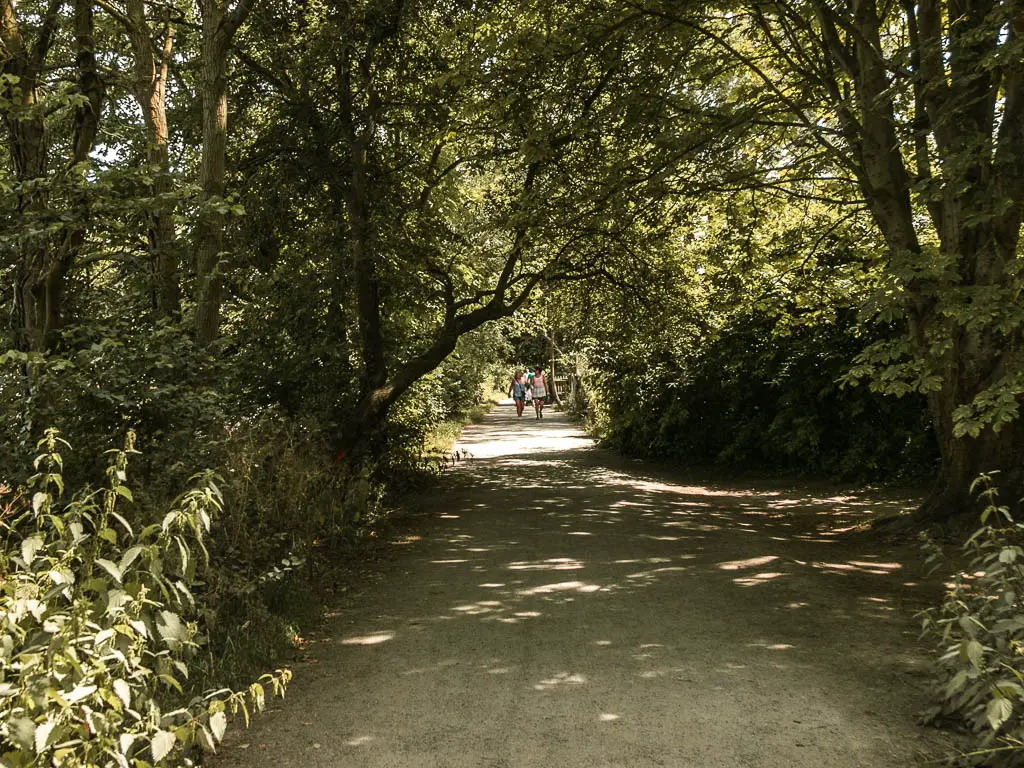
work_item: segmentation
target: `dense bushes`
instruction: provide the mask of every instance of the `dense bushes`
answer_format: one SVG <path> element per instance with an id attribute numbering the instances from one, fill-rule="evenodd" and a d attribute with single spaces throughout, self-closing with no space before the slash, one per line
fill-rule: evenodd
<path id="1" fill-rule="evenodd" d="M 397 407 L 357 461 L 331 450 L 333 417 L 343 409 L 358 383 L 338 380 L 339 369 L 324 370 L 307 356 L 296 356 L 282 375 L 306 382 L 278 404 L 273 375 L 253 376 L 251 358 L 223 347 L 201 352 L 178 327 L 142 322 L 69 329 L 60 348 L 45 355 L 8 351 L 0 362 L 0 429 L 12 438 L 0 444 L 0 521 L 3 525 L 0 573 L 11 574 L 0 584 L 0 632 L 12 638 L 0 648 L 0 715 L 11 766 L 55 759 L 62 765 L 174 765 L 189 761 L 191 748 L 212 748 L 223 733 L 226 713 L 260 706 L 264 683 L 281 688 L 288 675 L 262 676 L 321 610 L 320 570 L 351 549 L 331 545 L 354 541 L 382 512 L 387 491 L 425 480 L 420 458 L 427 434 L 479 398 L 496 338 L 470 338 L 444 367 L 422 381 Z M 35 470 L 23 469 L 29 438 L 50 421 L 79 451 L 59 451 L 63 441 L 51 429 Z M 108 469 L 106 490 L 91 491 L 90 480 L 103 476 L 104 450 L 133 426 L 140 430 Z M 217 471 L 196 477 L 193 489 L 179 498 L 175 493 L 204 465 Z M 254 679 L 262 683 L 238 695 L 223 688 Z M 129 492 L 126 481 L 129 456 L 135 480 Z M 38 697 L 49 686 L 60 695 Z"/>
<path id="2" fill-rule="evenodd" d="M 158 490 L 170 496 L 198 467 L 216 465 L 215 446 L 224 436 L 223 426 L 230 418 L 231 389 L 223 387 L 225 368 L 195 345 L 188 334 L 174 324 L 123 320 L 68 327 L 59 350 L 48 354 L 5 351 L 0 356 L 0 431 L 6 438 L 0 445 L 0 478 L 18 478 L 23 460 L 45 427 L 57 427 L 80 451 L 65 468 L 71 482 L 76 484 L 102 470 L 101 451 L 89 452 L 85 446 L 108 446 L 129 428 L 136 429 L 144 453 L 136 469 L 150 493 Z"/>
<path id="3" fill-rule="evenodd" d="M 33 414 L 33 403 L 8 403 L 4 412 L 12 422 L 30 413 L 32 424 L 51 416 L 67 427 L 67 438 L 81 449 L 63 458 L 63 475 L 69 487 L 82 487 L 104 459 L 97 446 L 110 445 L 127 426 L 138 424 L 149 439 L 139 439 L 140 446 L 158 455 L 159 463 L 143 452 L 133 458 L 135 505 L 121 511 L 128 524 L 139 529 L 151 523 L 146 511 L 163 507 L 173 501 L 173 483 L 184 483 L 196 467 L 213 466 L 222 478 L 218 485 L 224 502 L 218 526 L 206 543 L 217 563 L 205 577 L 210 605 L 217 610 L 218 621 L 212 625 L 209 651 L 189 661 L 199 676 L 219 681 L 249 674 L 288 647 L 288 640 L 295 635 L 295 600 L 284 606 L 273 606 L 273 593 L 294 583 L 314 579 L 312 556 L 332 558 L 330 545 L 357 537 L 365 524 L 379 517 L 386 493 L 424 483 L 421 458 L 427 435 L 480 396 L 479 374 L 440 374 L 424 382 L 413 397 L 403 400 L 381 432 L 370 439 L 375 449 L 355 463 L 331 450 L 329 425 L 320 414 L 288 417 L 277 408 L 257 403 L 247 411 L 224 390 L 187 390 L 188 375 L 181 371 L 173 385 L 181 401 L 194 397 L 197 402 L 178 404 L 185 418 L 168 418 L 159 434 L 153 435 L 153 421 L 144 414 L 123 412 L 121 404 L 131 399 L 111 386 L 104 410 L 96 406 L 87 387 L 75 383 L 86 376 L 71 363 L 55 364 L 51 359 L 36 368 L 33 385 L 57 388 L 55 370 L 65 370 L 68 393 L 45 399 L 53 403 Z M 29 474 L 15 465 L 17 445 L 5 444 L 1 478 L 10 488 L 25 484 Z M 444 396 L 442 379 L 461 383 L 454 395 Z M 319 606 L 301 605 L 302 618 L 312 621 Z M 316 601 L 316 585 L 306 584 L 298 591 Z M 9 368 L 4 380 L 11 386 L 21 374 Z M 244 623 L 249 631 L 237 638 L 235 630 Z"/>
<path id="4" fill-rule="evenodd" d="M 641 355 L 605 347 L 595 355 L 594 366 L 604 373 L 590 379 L 600 428 L 608 443 L 629 453 L 672 458 L 694 463 L 806 471 L 849 479 L 865 479 L 924 476 L 933 471 L 936 451 L 921 397 L 887 398 L 860 387 L 843 386 L 840 381 L 865 342 L 851 316 L 841 316 L 833 322 L 793 328 L 779 336 L 771 316 L 751 316 L 699 349 L 674 354 L 668 346 Z"/>
<path id="5" fill-rule="evenodd" d="M 810 200 L 798 204 L 773 194 L 721 192 L 679 210 L 666 240 L 648 243 L 631 271 L 622 271 L 593 286 L 561 286 L 553 297 L 560 345 L 581 373 L 589 395 L 588 414 L 596 434 L 621 451 L 695 464 L 814 473 L 852 480 L 928 477 L 936 470 L 938 453 L 922 395 L 909 388 L 902 399 L 878 395 L 858 356 L 874 343 L 904 338 L 907 320 L 892 304 L 891 287 L 879 267 L 880 242 L 861 213 Z M 846 384 L 854 372 L 862 377 L 861 385 Z"/>

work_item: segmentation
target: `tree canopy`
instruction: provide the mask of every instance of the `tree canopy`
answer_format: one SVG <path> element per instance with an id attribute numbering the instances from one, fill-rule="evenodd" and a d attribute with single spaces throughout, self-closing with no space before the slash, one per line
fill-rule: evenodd
<path id="1" fill-rule="evenodd" d="M 2 425 L 13 455 L 53 424 L 101 444 L 129 424 L 158 451 L 192 446 L 201 458 L 222 429 L 267 409 L 310 422 L 331 451 L 353 457 L 376 451 L 402 403 L 436 377 L 458 384 L 459 347 L 476 334 L 513 328 L 560 334 L 559 348 L 594 371 L 610 431 L 636 450 L 703 459 L 735 456 L 825 471 L 902 470 L 905 459 L 925 472 L 936 449 L 941 465 L 931 511 L 943 516 L 963 508 L 972 478 L 981 470 L 1015 471 L 1021 385 L 1019 263 L 1024 194 L 1022 10 L 1018 2 L 883 4 L 870 0 L 708 4 L 631 0 L 464 2 L 349 0 L 327 3 L 111 0 L 5 0 L 0 45 L 4 153 L 0 163 L 3 298 L 10 320 L 3 332 Z M 837 432 L 862 434 L 859 447 L 826 444 Z"/>
<path id="2" fill-rule="evenodd" d="M 1024 220 L 1024 0 L 286 0 L 0 0 L 0 575 L 0 652 L 0 716 L 5 764 L 167 765 L 221 741 L 229 713 L 249 716 L 290 674 L 254 675 L 246 647 L 263 663 L 296 635 L 272 603 L 300 609 L 326 553 L 365 535 L 397 494 L 419 490 L 463 455 L 450 453 L 461 419 L 523 364 L 554 363 L 550 380 L 595 436 L 623 452 L 684 463 L 867 480 L 926 481 L 934 486 L 913 527 L 972 512 L 971 485 L 981 473 L 986 520 L 1006 513 L 990 481 L 996 471 L 1007 502 L 1024 497 L 1020 403 L 1024 388 L 1021 225 Z M 988 523 L 970 539 L 968 557 L 998 567 L 925 622 L 943 641 L 945 711 L 965 711 L 975 724 L 1009 728 L 1015 657 L 985 653 L 1010 648 L 1019 620 L 982 627 L 978 614 L 1016 609 L 1019 543 Z M 963 631 L 961 653 L 947 653 L 950 634 Z M 298 590 L 286 586 L 300 569 L 309 577 Z M 247 694 L 221 687 L 245 679 Z"/>

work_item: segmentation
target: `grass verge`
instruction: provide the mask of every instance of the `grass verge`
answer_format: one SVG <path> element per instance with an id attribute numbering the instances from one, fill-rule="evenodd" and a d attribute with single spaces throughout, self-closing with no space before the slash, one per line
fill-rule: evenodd
<path id="1" fill-rule="evenodd" d="M 449 453 L 461 434 L 464 427 L 470 424 L 480 423 L 491 410 L 503 399 L 504 395 L 495 388 L 484 393 L 478 403 L 470 407 L 466 412 L 455 415 L 451 418 L 440 423 L 426 434 L 424 457 L 431 458 L 436 458 Z"/>

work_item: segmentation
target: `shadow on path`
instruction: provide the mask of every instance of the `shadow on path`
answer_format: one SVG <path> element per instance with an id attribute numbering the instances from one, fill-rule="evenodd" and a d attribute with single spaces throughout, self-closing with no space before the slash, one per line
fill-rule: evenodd
<path id="1" fill-rule="evenodd" d="M 289 699 L 250 733 L 241 733 L 218 766 L 492 766 L 499 767 L 684 766 L 696 768 L 883 768 L 911 766 L 936 736 L 912 723 L 924 700 L 914 614 L 934 593 L 918 584 L 914 550 L 874 552 L 841 533 L 860 521 L 911 502 L 858 495 L 690 484 L 642 471 L 637 465 L 600 450 L 559 414 L 517 419 L 512 408 L 497 408 L 482 425 L 468 427 L 459 444 L 475 457 L 452 474 L 421 535 L 405 537 L 391 571 L 346 602 L 329 637 L 312 650 L 317 662 L 299 668 Z"/>

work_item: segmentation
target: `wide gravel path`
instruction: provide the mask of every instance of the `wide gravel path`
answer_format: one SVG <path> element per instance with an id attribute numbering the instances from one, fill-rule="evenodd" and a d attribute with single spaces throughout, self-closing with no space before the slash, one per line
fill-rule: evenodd
<path id="1" fill-rule="evenodd" d="M 939 748 L 936 732 L 914 725 L 927 684 L 913 614 L 935 597 L 935 585 L 923 583 L 916 547 L 889 548 L 844 530 L 878 513 L 912 502 L 897 497 L 823 490 L 699 483 L 601 451 L 559 413 L 538 421 L 504 405 L 466 431 L 460 444 L 475 456 L 448 474 L 413 531 L 394 542 L 395 550 L 376 575 L 341 599 L 326 634 L 309 649 L 286 699 L 253 726 L 230 737 L 215 766 L 359 768 L 442 766 L 473 768 L 594 768 L 600 766 L 715 768 L 907 768 Z"/>

